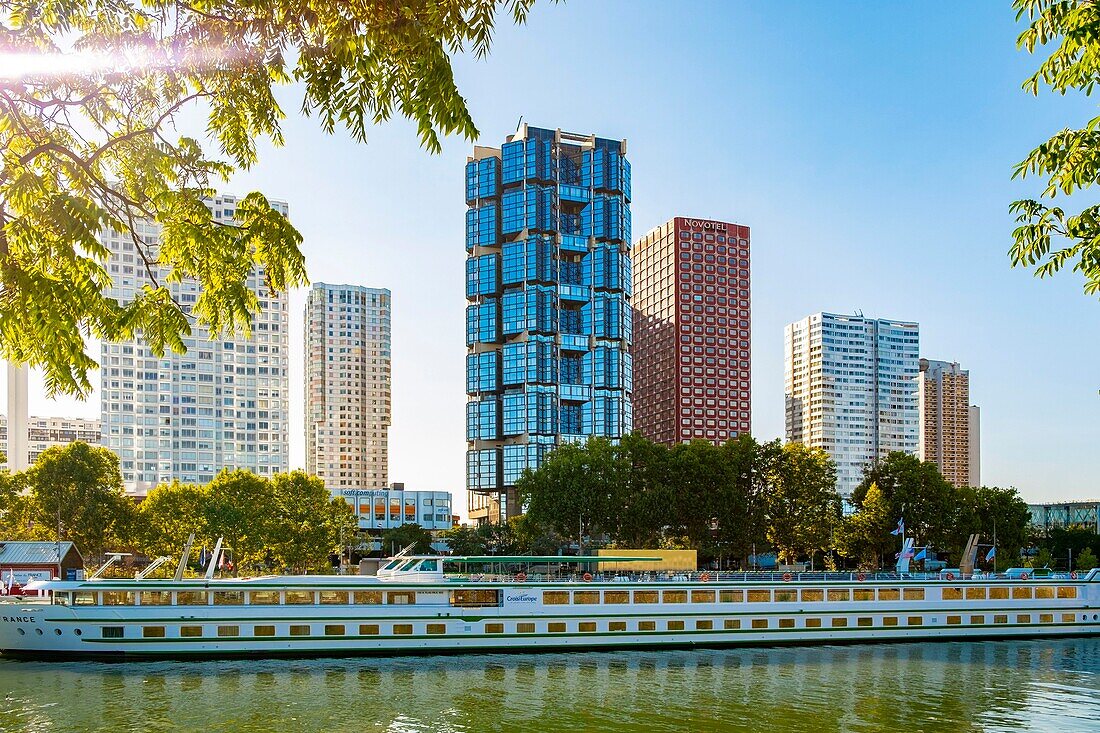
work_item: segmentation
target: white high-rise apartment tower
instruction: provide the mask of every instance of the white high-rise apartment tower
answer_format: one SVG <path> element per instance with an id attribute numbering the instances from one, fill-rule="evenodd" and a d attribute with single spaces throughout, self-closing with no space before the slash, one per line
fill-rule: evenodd
<path id="1" fill-rule="evenodd" d="M 388 430 L 391 419 L 391 295 L 389 290 L 350 285 L 331 285 L 316 282 L 310 291 L 305 310 L 306 370 L 305 376 L 306 456 L 307 471 L 323 479 L 327 488 L 384 489 L 388 483 Z"/>
<path id="2" fill-rule="evenodd" d="M 917 323 L 824 313 L 816 313 L 785 327 L 785 378 L 786 440 L 825 449 L 836 464 L 838 493 L 847 498 L 862 479 L 864 468 L 893 451 L 915 454 L 918 448 L 919 419 L 917 394 L 919 327 Z"/>
<path id="3" fill-rule="evenodd" d="M 259 268 L 249 276 L 248 285 L 258 295 L 261 309 L 254 319 L 250 338 L 239 335 L 212 343 L 206 330 L 192 322 L 192 334 L 184 339 L 186 354 L 168 351 L 158 359 L 141 339 L 101 344 L 101 412 L 102 442 L 119 455 L 126 491 L 142 496 L 157 484 L 174 480 L 206 484 L 223 468 L 244 468 L 265 477 L 289 469 L 288 294 L 270 294 Z M 114 282 L 109 294 L 123 304 L 132 300 L 141 288 L 152 280 L 130 237 L 110 230 L 100 238 L 111 254 L 108 265 Z M 173 297 L 188 313 L 201 294 L 198 281 L 187 279 L 169 286 Z M 217 222 L 233 223 L 237 198 L 223 195 L 206 201 Z M 139 220 L 136 233 L 154 252 L 160 235 L 157 223 Z M 157 281 L 163 284 L 166 270 L 153 267 Z M 285 214 L 288 206 L 280 201 L 271 203 Z"/>

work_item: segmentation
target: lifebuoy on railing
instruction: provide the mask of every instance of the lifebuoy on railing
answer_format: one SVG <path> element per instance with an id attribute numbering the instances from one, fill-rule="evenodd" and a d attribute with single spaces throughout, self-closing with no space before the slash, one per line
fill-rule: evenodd
<path id="1" fill-rule="evenodd" d="M 710 581 L 710 576 L 709 572 L 703 572 L 700 576 L 700 581 L 705 583 Z"/>
<path id="2" fill-rule="evenodd" d="M 791 582 L 792 578 L 792 577 L 791 573 L 787 572 L 783 574 L 782 578 L 784 582 Z"/>
<path id="3" fill-rule="evenodd" d="M 586 582 L 590 582 L 592 581 L 592 577 L 591 573 L 585 572 L 582 577 L 585 583 Z"/>
<path id="4" fill-rule="evenodd" d="M 857 580 L 860 582 L 864 582 L 866 579 L 866 575 L 862 572 L 857 574 Z"/>
<path id="5" fill-rule="evenodd" d="M 948 580 L 954 580 L 955 576 L 953 572 L 949 572 L 945 574 L 945 579 Z M 1026 573 L 1025 576 L 1026 578 Z"/>
<path id="6" fill-rule="evenodd" d="M 1021 580 L 1028 580 L 1030 576 L 1027 572 L 1025 572 L 1020 575 Z"/>
<path id="7" fill-rule="evenodd" d="M 1070 579 L 1074 580 L 1078 579 L 1078 573 L 1075 571 L 1071 571 L 1070 574 Z"/>
<path id="8" fill-rule="evenodd" d="M 516 574 L 515 578 L 517 582 L 525 582 L 527 579 L 527 574 L 521 571 Z"/>

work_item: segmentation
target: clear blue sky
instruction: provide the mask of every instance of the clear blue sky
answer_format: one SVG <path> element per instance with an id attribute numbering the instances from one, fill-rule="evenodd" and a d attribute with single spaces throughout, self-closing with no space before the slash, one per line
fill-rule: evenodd
<path id="1" fill-rule="evenodd" d="M 1036 61 L 1015 50 L 1016 25 L 1007 3 L 749 2 L 686 3 L 577 0 L 561 5 L 539 4 L 526 28 L 501 27 L 490 59 L 457 61 L 456 76 L 487 145 L 498 145 L 522 116 L 530 124 L 626 139 L 633 170 L 634 236 L 676 215 L 723 218 L 753 227 L 753 434 L 764 440 L 783 433 L 782 325 L 821 309 L 919 321 L 923 357 L 959 361 L 971 372 L 972 400 L 982 408 L 983 483 L 1017 486 L 1027 500 L 1100 497 L 1100 429 L 1097 418 L 1100 401 L 1100 301 L 1082 295 L 1077 275 L 1042 282 L 1008 265 L 1011 202 L 1035 187 L 1010 181 L 1011 165 L 1054 130 L 1087 119 L 1095 108 L 1081 99 L 1025 96 L 1019 85 Z M 472 143 L 451 138 L 440 156 L 430 156 L 418 147 L 414 127 L 402 120 L 374 129 L 366 146 L 320 132 L 315 121 L 297 119 L 298 93 L 287 91 L 287 147 L 264 151 L 261 165 L 236 177 L 226 191 L 241 194 L 256 188 L 289 202 L 292 219 L 303 233 L 311 280 L 388 287 L 393 291 L 394 387 L 391 478 L 412 488 L 451 490 L 464 506 L 464 232 L 463 167 Z M 301 409 L 301 292 L 292 301 L 292 464 L 304 464 Z M 34 413 L 95 415 L 99 406 L 31 402 Z"/>

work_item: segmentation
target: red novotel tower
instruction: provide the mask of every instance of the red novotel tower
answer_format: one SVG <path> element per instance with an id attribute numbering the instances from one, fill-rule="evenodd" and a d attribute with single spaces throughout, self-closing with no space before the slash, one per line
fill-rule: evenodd
<path id="1" fill-rule="evenodd" d="M 720 443 L 751 431 L 750 231 L 748 227 L 719 221 L 677 217 L 645 234 L 633 247 L 634 321 L 633 367 L 634 373 L 634 431 L 652 440 L 667 444 L 699 439 Z"/>

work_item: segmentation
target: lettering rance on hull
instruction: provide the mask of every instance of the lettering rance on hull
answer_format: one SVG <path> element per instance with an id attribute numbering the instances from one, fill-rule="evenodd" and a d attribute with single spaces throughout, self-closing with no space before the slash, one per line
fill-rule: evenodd
<path id="1" fill-rule="evenodd" d="M 27 616 L 3 616 L 2 618 L 3 622 L 14 623 L 33 623 L 33 617 Z"/>

